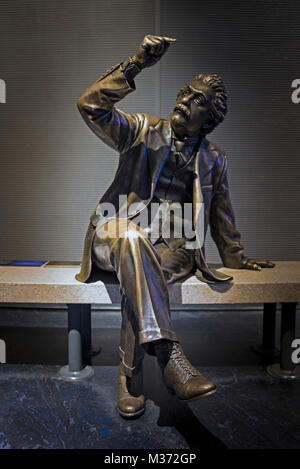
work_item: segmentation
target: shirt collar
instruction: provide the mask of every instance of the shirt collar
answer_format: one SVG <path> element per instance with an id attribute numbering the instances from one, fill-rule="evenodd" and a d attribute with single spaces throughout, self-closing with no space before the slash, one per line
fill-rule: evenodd
<path id="1" fill-rule="evenodd" d="M 178 139 L 175 134 L 172 128 L 171 136 L 172 148 L 176 150 L 175 151 L 181 151 L 181 149 L 185 144 L 186 145 L 195 145 L 198 141 L 199 137 L 198 136 L 190 137 L 186 137 L 183 139 Z M 179 147 L 180 149 L 178 150 L 176 147 Z M 176 146 L 175 147 L 175 142 L 176 142 Z"/>

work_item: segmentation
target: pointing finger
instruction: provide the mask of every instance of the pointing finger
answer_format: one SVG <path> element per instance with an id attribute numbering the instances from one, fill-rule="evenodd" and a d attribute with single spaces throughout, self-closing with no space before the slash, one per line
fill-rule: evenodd
<path id="1" fill-rule="evenodd" d="M 261 259 L 252 259 L 253 263 L 254 262 L 261 267 L 265 268 L 268 267 L 274 267 L 275 265 L 275 264 L 267 260 Z"/>
<path id="2" fill-rule="evenodd" d="M 275 267 L 275 264 L 271 262 L 267 261 L 260 261 L 262 262 L 258 262 L 258 266 L 259 265 L 263 268 L 271 268 Z"/>
<path id="3" fill-rule="evenodd" d="M 174 38 L 172 38 L 164 36 L 163 39 L 167 42 L 171 44 L 171 43 L 175 43 L 176 41 L 176 39 Z"/>

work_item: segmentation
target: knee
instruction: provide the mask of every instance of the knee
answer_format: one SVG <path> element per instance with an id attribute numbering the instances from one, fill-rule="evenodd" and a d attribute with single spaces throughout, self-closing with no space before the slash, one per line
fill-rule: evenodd
<path id="1" fill-rule="evenodd" d="M 140 230 L 142 229 L 138 226 L 133 224 L 129 224 L 126 230 L 122 232 L 121 238 L 130 243 L 135 243 L 138 241 L 146 239 L 148 237 Z"/>
<path id="2" fill-rule="evenodd" d="M 133 227 L 129 225 L 127 229 L 123 232 L 121 242 L 126 251 L 128 249 L 135 253 L 140 253 L 140 254 L 144 253 L 145 256 L 152 259 L 153 261 L 155 258 L 159 265 L 161 262 L 159 254 L 156 251 L 146 233 L 141 228 L 137 226 L 133 226 Z"/>

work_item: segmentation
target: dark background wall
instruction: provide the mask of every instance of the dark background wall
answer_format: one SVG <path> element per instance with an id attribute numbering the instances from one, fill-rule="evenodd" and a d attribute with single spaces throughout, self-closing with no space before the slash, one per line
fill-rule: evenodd
<path id="1" fill-rule="evenodd" d="M 0 104 L 0 221 L 0 258 L 80 260 L 84 233 L 91 211 L 112 180 L 119 156 L 103 144 L 85 125 L 76 108 L 76 102 L 82 91 L 109 67 L 133 54 L 144 35 L 149 33 L 169 35 L 178 39 L 158 66 L 146 70 L 136 78 L 137 91 L 122 102 L 119 107 L 126 112 L 146 112 L 167 117 L 179 88 L 196 74 L 203 71 L 219 73 L 224 77 L 229 97 L 229 112 L 225 121 L 209 138 L 226 150 L 229 161 L 229 179 L 237 223 L 249 255 L 281 260 L 300 259 L 299 231 L 300 173 L 299 144 L 300 104 L 294 104 L 291 99 L 293 79 L 300 78 L 299 48 L 300 44 L 300 4 L 295 1 L 261 0 L 235 1 L 167 0 L 131 0 L 127 2 L 114 0 L 0 0 L 0 79 L 5 80 L 7 89 L 6 104 Z M 209 237 L 207 251 L 209 260 L 218 260 L 217 252 Z"/>

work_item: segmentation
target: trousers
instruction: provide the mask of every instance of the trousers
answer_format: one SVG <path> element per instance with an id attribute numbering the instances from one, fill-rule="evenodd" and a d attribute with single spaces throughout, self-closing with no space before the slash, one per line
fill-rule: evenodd
<path id="1" fill-rule="evenodd" d="M 116 218 L 96 228 L 92 251 L 93 261 L 99 269 L 115 272 L 120 283 L 122 320 L 119 352 L 127 376 L 131 377 L 133 371 L 143 360 L 147 346 L 153 342 L 161 339 L 178 340 L 171 321 L 169 299 L 167 284 L 175 281 L 188 275 L 194 269 L 194 252 L 181 247 L 173 251 L 160 239 L 153 245 L 145 231 L 128 219 Z"/>

